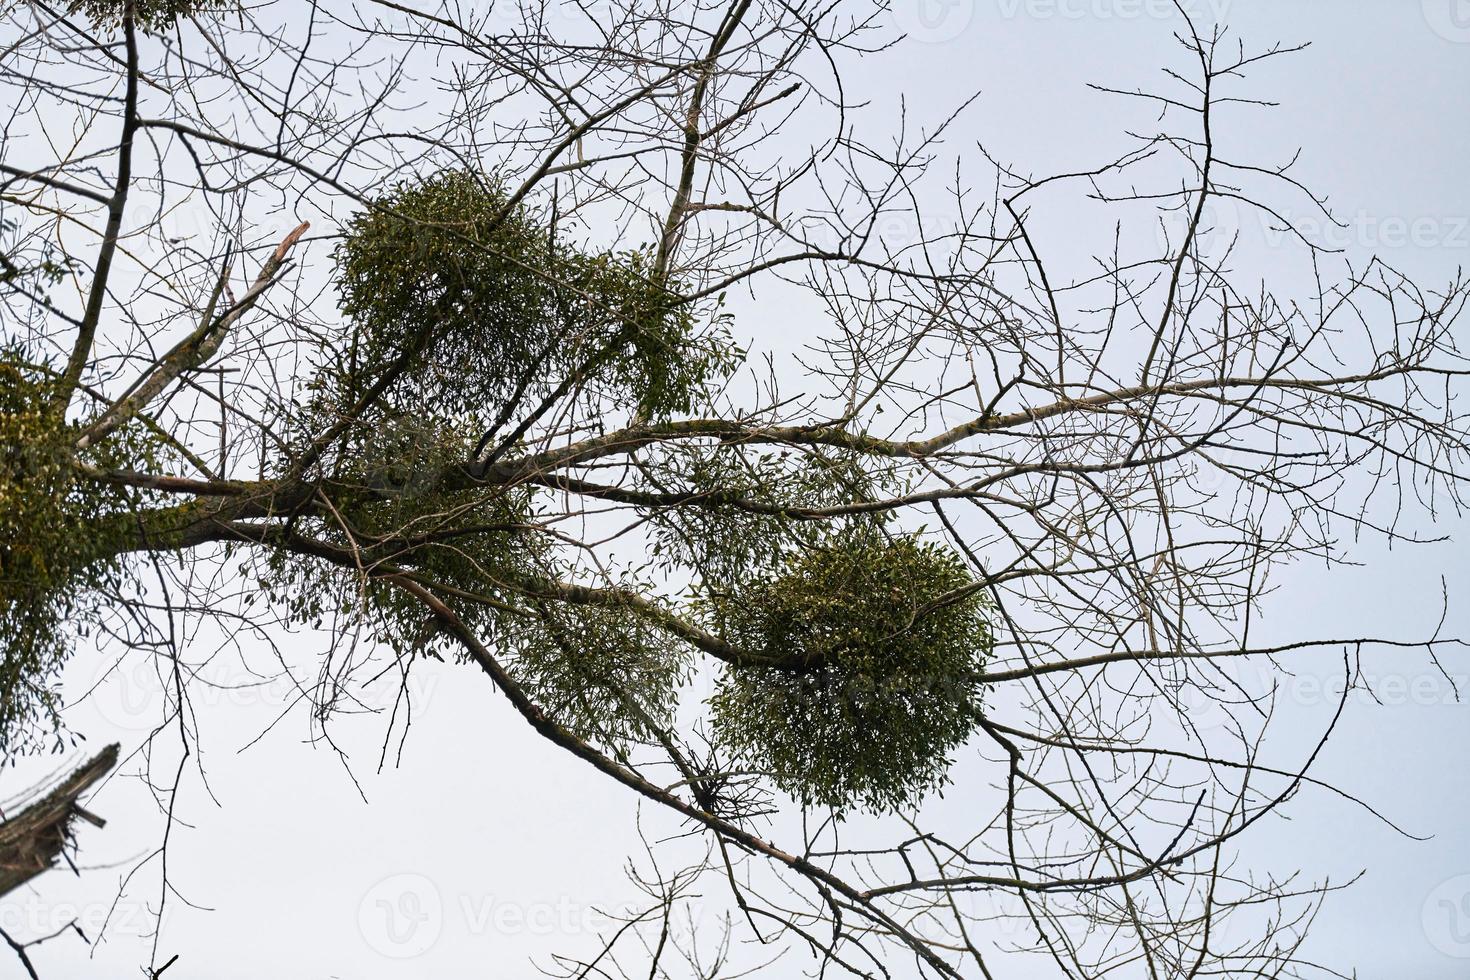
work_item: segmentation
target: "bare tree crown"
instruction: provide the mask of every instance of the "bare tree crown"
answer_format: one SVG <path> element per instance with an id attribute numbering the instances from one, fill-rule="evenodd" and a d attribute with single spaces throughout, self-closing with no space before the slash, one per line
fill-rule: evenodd
<path id="1" fill-rule="evenodd" d="M 1393 637 L 1277 636 L 1254 620 L 1277 567 L 1309 557 L 1337 559 L 1360 534 L 1414 542 L 1422 515 L 1461 503 L 1468 429 L 1456 400 L 1467 366 L 1454 337 L 1470 282 L 1420 286 L 1377 259 L 1359 267 L 1297 235 L 1312 295 L 1290 297 L 1250 274 L 1219 209 L 1250 213 L 1294 236 L 1280 196 L 1322 207 L 1289 168 L 1248 159 L 1220 109 L 1263 111 L 1241 79 L 1285 47 L 1253 51 L 1179 9 L 1176 55 L 1159 90 L 1106 90 L 1155 109 L 1157 125 L 1116 158 L 1069 160 L 1051 177 L 1019 173 L 988 147 L 950 153 L 950 126 L 880 140 L 842 80 L 896 41 L 867 0 L 616 0 L 486 9 L 470 4 L 88 0 L 10 5 L 0 34 L 8 115 L 0 166 L 0 428 L 0 737 L 7 755 L 66 744 L 56 678 L 69 657 L 156 655 L 171 695 L 152 738 L 194 738 L 185 619 L 216 618 L 257 629 L 310 698 L 312 729 L 326 732 L 359 683 L 430 656 L 456 658 L 483 674 L 533 730 L 706 836 L 708 857 L 660 891 L 627 937 L 658 930 L 702 876 L 723 884 L 751 937 L 812 951 L 820 971 L 995 977 L 1000 945 L 1027 949 L 1060 976 L 1311 976 L 1294 951 L 1321 891 L 1238 872 L 1232 858 L 1249 828 L 1314 780 L 1311 760 L 1257 757 L 1270 705 L 1224 667 L 1253 658 L 1277 667 L 1314 650 L 1346 658 L 1382 642 L 1436 656 L 1450 642 L 1420 623 Z M 1077 263 L 1050 215 L 1083 205 L 1108 209 L 1115 247 Z M 841 818 L 868 811 L 897 833 L 879 847 L 848 848 Z M 806 316 L 803 354 L 761 359 L 771 325 Z M 925 829 L 925 815 L 961 800 L 972 832 L 953 840 Z M 998 793 L 949 784 L 961 757 Z M 978 913 L 959 896 L 1007 895 L 1007 911 Z M 301 627 L 329 638 L 316 656 L 285 638 Z M 1200 702 L 1225 708 L 1225 725 L 1197 726 Z M 575 977 L 599 954 L 560 960 Z"/>

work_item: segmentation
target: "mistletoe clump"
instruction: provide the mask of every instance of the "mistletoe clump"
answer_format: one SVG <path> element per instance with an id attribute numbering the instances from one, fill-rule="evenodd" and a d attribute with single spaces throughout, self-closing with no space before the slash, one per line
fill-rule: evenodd
<path id="1" fill-rule="evenodd" d="M 765 450 L 758 446 L 683 444 L 652 447 L 648 455 L 657 460 L 659 479 L 666 493 L 681 493 L 700 501 L 700 506 L 667 508 L 648 515 L 654 534 L 649 553 L 665 570 L 690 569 L 713 591 L 736 591 L 775 572 L 792 553 L 821 544 L 834 534 L 828 523 L 796 519 L 793 515 L 804 510 L 845 507 L 902 492 L 898 483 L 849 451 L 823 447 Z M 882 519 L 860 515 L 843 519 L 844 533 L 871 533 L 879 529 Z"/>
<path id="2" fill-rule="evenodd" d="M 719 336 L 696 336 L 694 315 L 665 284 L 656 281 L 646 252 L 587 254 L 558 241 L 547 223 L 527 208 L 511 202 L 498 184 L 474 172 L 451 170 L 400 185 L 350 222 L 337 255 L 341 307 L 353 325 L 348 354 L 338 373 L 348 393 L 387 383 L 389 397 L 403 405 L 432 404 L 446 412 L 484 411 L 529 396 L 538 400 L 561 391 L 588 392 L 653 416 L 686 410 L 707 382 L 731 366 L 736 352 Z"/>
<path id="3" fill-rule="evenodd" d="M 534 493 L 528 488 L 485 485 L 459 479 L 469 446 L 463 428 L 426 412 L 415 415 L 375 412 L 339 446 L 325 479 L 333 503 L 329 513 L 300 516 L 296 526 L 333 560 L 323 564 L 283 547 L 271 550 L 257 571 L 262 591 L 293 623 L 317 628 L 337 616 L 361 623 L 365 634 L 401 656 L 469 657 L 453 635 L 440 630 L 419 601 L 391 581 L 406 576 L 435 588 L 447 606 L 490 647 L 505 653 L 513 674 L 547 715 L 582 738 L 624 753 L 632 744 L 651 742 L 670 724 L 689 665 L 689 651 L 634 610 L 615 603 L 581 605 L 547 598 L 571 571 L 559 565 L 554 549 L 555 531 L 538 520 Z"/>
<path id="4" fill-rule="evenodd" d="M 67 8 L 70 13 L 82 13 L 99 26 L 113 27 L 121 24 L 130 6 L 134 22 L 145 30 L 154 31 L 167 27 L 175 21 L 195 14 L 215 11 L 238 5 L 238 0 L 72 0 Z"/>
<path id="5" fill-rule="evenodd" d="M 760 652 L 770 665 L 728 667 L 712 703 L 716 737 L 771 774 L 777 785 L 806 804 L 886 810 L 912 803 L 945 783 L 950 754 L 972 733 L 982 695 L 975 677 L 992 645 L 985 597 L 957 555 L 910 538 L 891 540 L 865 532 L 790 560 L 780 574 L 714 604 L 714 613 L 727 640 L 743 650 Z"/>
<path id="6" fill-rule="evenodd" d="M 72 447 L 76 428 L 66 423 L 57 407 L 58 386 L 43 372 L 37 370 L 15 349 L 0 350 L 0 517 L 0 752 L 8 755 L 31 746 L 23 743 L 56 724 L 56 678 L 66 658 L 75 624 L 86 619 L 93 591 L 113 580 L 117 569 L 118 539 L 127 528 L 105 518 L 116 514 L 116 501 L 96 488 L 78 485 Z"/>
<path id="7" fill-rule="evenodd" d="M 327 512 L 301 516 L 299 530 L 331 550 L 325 563 L 285 547 L 272 549 L 257 572 L 262 591 L 293 623 L 318 627 L 330 617 L 344 613 L 361 619 L 374 639 L 402 654 L 457 654 L 458 647 L 448 636 L 425 629 L 425 613 L 420 603 L 382 578 L 402 571 L 465 597 L 446 600 L 462 619 L 495 640 L 504 628 L 504 611 L 515 596 L 506 586 L 526 576 L 545 556 L 548 540 L 536 527 L 528 489 L 483 486 L 452 480 L 470 451 L 474 427 L 460 427 L 426 410 L 413 414 L 374 409 L 336 447 L 324 471 L 333 506 Z"/>
<path id="8" fill-rule="evenodd" d="M 348 444 L 332 479 L 339 500 L 338 513 L 321 526 L 318 537 L 348 544 L 339 524 L 345 524 L 355 545 L 448 589 L 446 603 L 489 644 L 512 653 L 511 669 L 545 713 L 580 736 L 617 749 L 648 738 L 670 723 L 679 686 L 687 671 L 689 652 L 630 608 L 547 602 L 537 598 L 548 582 L 568 577 L 555 558 L 550 530 L 539 523 L 530 489 L 460 484 L 451 477 L 469 451 L 464 434 L 445 420 L 421 415 L 374 416 L 374 426 Z M 378 639 L 402 653 L 430 650 L 462 657 L 453 639 L 437 633 L 424 639 L 424 612 L 419 602 L 386 584 L 369 581 L 365 593 Z"/>
<path id="9" fill-rule="evenodd" d="M 512 670 L 539 706 L 550 717 L 584 739 L 597 742 L 623 755 L 632 744 L 652 742 L 673 723 L 680 685 L 687 679 L 690 659 L 687 648 L 631 610 L 614 606 L 604 607 L 535 603 L 533 614 L 518 622 L 506 645 L 516 652 Z"/>

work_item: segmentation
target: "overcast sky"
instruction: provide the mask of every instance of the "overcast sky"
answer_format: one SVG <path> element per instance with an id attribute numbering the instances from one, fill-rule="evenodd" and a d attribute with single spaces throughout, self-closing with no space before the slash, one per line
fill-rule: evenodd
<path id="1" fill-rule="evenodd" d="M 211 691 L 196 700 L 209 781 L 186 775 L 169 860 L 180 897 L 173 900 L 158 949 L 181 956 L 169 979 L 277 976 L 309 978 L 518 977 L 530 974 L 527 958 L 586 941 L 607 924 L 593 910 L 633 900 L 623 864 L 641 853 L 636 799 L 532 734 L 475 670 L 430 664 L 414 681 L 414 726 L 401 756 L 378 768 L 382 718 L 348 720 L 333 731 L 352 760 L 351 773 L 331 745 L 304 745 L 305 721 L 288 720 L 257 741 L 291 699 L 280 685 Z M 1355 255 L 1378 253 L 1427 284 L 1445 280 L 1470 259 L 1470 6 L 1461 0 L 1200 0 L 1189 6 L 1204 23 L 1219 17 L 1251 44 L 1313 42 L 1308 50 L 1263 70 L 1251 84 L 1283 104 L 1229 137 L 1269 162 L 1304 149 L 1298 177 L 1328 196 L 1348 228 L 1319 230 Z M 1470 709 L 1418 654 L 1376 654 L 1367 662 L 1384 703 L 1355 697 L 1316 774 L 1361 796 L 1425 842 L 1407 840 L 1343 801 L 1306 793 L 1241 846 L 1244 864 L 1339 883 L 1366 872 L 1354 888 L 1330 898 L 1316 926 L 1315 958 L 1372 980 L 1461 980 L 1470 975 L 1470 776 Z M 1176 19 L 1167 0 L 923 0 L 895 15 L 914 38 L 848 79 L 876 108 L 863 118 L 875 143 L 906 103 L 912 118 L 935 122 L 971 91 L 981 95 L 947 144 L 958 154 L 979 140 L 1023 170 L 1049 173 L 1094 164 L 1120 149 L 1125 106 L 1084 86 L 1093 81 L 1130 89 L 1177 60 Z M 1356 567 L 1297 567 L 1285 576 L 1267 619 L 1277 636 L 1426 636 L 1449 601 L 1445 632 L 1470 636 L 1470 567 L 1461 544 L 1451 543 L 1409 551 L 1362 545 Z M 0 909 L 0 923 L 14 934 L 37 935 L 77 917 L 93 936 L 128 868 L 157 844 L 160 819 L 132 758 L 88 805 L 110 825 L 81 831 L 83 875 L 47 874 L 31 894 Z M 157 879 L 127 890 L 99 949 L 62 936 L 32 954 L 44 978 L 132 976 L 148 956 Z M 136 750 L 151 719 L 147 672 L 123 672 L 75 707 L 70 724 L 97 746 L 116 740 Z M 1335 705 L 1332 659 L 1325 657 L 1288 686 L 1282 723 L 1289 731 L 1314 732 Z M 815 330 L 781 306 L 740 322 L 757 347 L 776 348 Z M 25 761 L 0 775 L 0 798 L 63 766 L 54 758 Z M 99 663 L 82 653 L 68 669 L 66 692 L 75 699 L 91 688 Z M 1243 240 L 1269 259 L 1277 244 L 1268 229 L 1238 215 Z M 1470 694 L 1470 656 L 1445 662 L 1464 694 Z M 1470 526 L 1444 513 L 1433 530 L 1463 541 Z M 315 641 L 302 638 L 286 647 L 309 662 Z M 672 823 L 650 813 L 650 834 L 669 833 Z M 801 963 L 792 960 L 765 975 L 797 976 Z M 0 976 L 20 975 L 18 964 L 0 954 Z M 224 681 L 240 680 L 238 664 L 221 664 Z"/>

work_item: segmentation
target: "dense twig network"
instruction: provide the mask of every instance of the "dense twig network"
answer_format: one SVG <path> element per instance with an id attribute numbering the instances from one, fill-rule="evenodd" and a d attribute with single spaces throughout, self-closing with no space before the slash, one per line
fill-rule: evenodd
<path id="1" fill-rule="evenodd" d="M 634 792 L 708 845 L 688 869 L 637 873 L 650 902 L 596 950 L 547 951 L 556 976 L 725 975 L 740 944 L 816 976 L 1318 976 L 1295 952 L 1326 888 L 1251 871 L 1237 851 L 1248 830 L 1305 787 L 1314 758 L 1262 754 L 1272 701 L 1227 668 L 1244 659 L 1278 672 L 1312 650 L 1340 658 L 1349 677 L 1366 646 L 1393 642 L 1437 657 L 1444 637 L 1264 637 L 1252 618 L 1283 562 L 1342 558 L 1345 534 L 1415 541 L 1414 513 L 1460 506 L 1468 435 L 1453 398 L 1467 367 L 1452 334 L 1470 282 L 1425 290 L 1378 260 L 1357 268 L 1301 237 L 1311 295 L 1289 297 L 1255 283 L 1217 219 L 1224 207 L 1288 226 L 1278 195 L 1312 196 L 1290 172 L 1240 155 L 1222 109 L 1260 109 L 1243 76 L 1287 48 L 1253 52 L 1179 13 L 1174 65 L 1157 91 L 1105 90 L 1156 109 L 1158 126 L 1119 157 L 1040 177 L 1016 172 L 988 147 L 959 151 L 961 177 L 946 191 L 949 126 L 880 146 L 845 90 L 842 74 L 891 45 L 882 8 L 861 0 L 631 0 L 503 5 L 31 0 L 4 15 L 0 175 L 4 540 L 0 547 L 6 753 L 65 743 L 55 679 L 66 657 L 153 656 L 171 697 L 150 740 L 196 738 L 194 623 L 217 617 L 271 649 L 323 740 L 362 684 L 435 655 L 477 667 L 535 732 Z M 1074 258 L 1052 239 L 1053 211 L 1105 207 L 1118 228 L 1112 253 Z M 813 317 L 804 353 L 761 362 L 752 346 L 775 313 Z M 713 935 L 682 929 L 679 910 L 717 882 L 730 908 Z M 317 655 L 282 639 L 294 628 L 321 629 L 331 643 Z M 928 828 L 949 805 L 970 829 L 958 838 Z M 155 783 L 168 822 L 182 762 Z M 865 810 L 885 837 L 845 829 Z"/>

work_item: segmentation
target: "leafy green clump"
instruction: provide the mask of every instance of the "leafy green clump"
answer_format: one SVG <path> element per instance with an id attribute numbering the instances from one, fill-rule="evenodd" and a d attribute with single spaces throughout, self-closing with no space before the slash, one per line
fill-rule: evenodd
<path id="1" fill-rule="evenodd" d="M 470 486 L 447 488 L 445 476 L 465 460 L 471 436 L 426 410 L 418 415 L 374 411 L 367 427 L 350 430 L 328 470 L 326 484 L 333 502 L 329 513 L 299 519 L 299 532 L 336 550 L 337 561 L 322 562 L 282 548 L 270 552 L 258 578 L 264 594 L 283 609 L 289 621 L 315 627 L 345 610 L 364 621 L 372 638 L 402 654 L 457 652 L 458 646 L 441 634 L 426 631 L 427 615 L 421 603 L 372 574 L 406 570 L 436 584 L 490 601 L 448 600 L 460 617 L 493 639 L 504 626 L 494 603 L 514 600 L 503 584 L 524 574 L 546 549 L 546 539 L 535 530 L 528 490 Z"/>
<path id="2" fill-rule="evenodd" d="M 958 556 L 908 537 L 890 541 L 875 534 L 863 534 L 790 560 L 780 574 L 713 604 L 717 626 L 734 646 L 778 659 L 775 665 L 728 667 L 711 702 L 716 738 L 771 774 L 777 785 L 803 802 L 844 810 L 857 805 L 878 811 L 911 804 L 945 783 L 950 753 L 972 733 L 982 694 L 974 677 L 992 646 L 986 600 Z"/>
<path id="3" fill-rule="evenodd" d="M 136 23 L 145 30 L 155 31 L 168 26 L 181 17 L 238 6 L 238 0 L 71 0 L 67 7 L 69 13 L 83 13 L 97 25 L 111 27 L 121 24 L 126 9 L 131 2 Z"/>
<path id="4" fill-rule="evenodd" d="M 546 714 L 581 737 L 623 751 L 632 743 L 649 743 L 672 724 L 679 687 L 687 677 L 689 665 L 688 649 L 628 609 L 540 604 L 535 620 L 519 623 L 509 643 L 517 653 L 511 669 Z"/>
<path id="5" fill-rule="evenodd" d="M 103 519 L 116 504 L 109 495 L 77 483 L 71 448 L 76 433 L 55 408 L 57 388 L 48 376 L 30 366 L 18 350 L 0 349 L 0 752 L 9 755 L 33 746 L 46 729 L 56 727 L 56 678 L 66 658 L 75 624 L 86 617 L 91 591 L 114 580 L 119 563 L 110 557 L 118 545 Z"/>
<path id="6" fill-rule="evenodd" d="M 556 240 L 547 223 L 525 207 L 511 203 L 496 183 L 468 171 L 448 171 L 400 185 L 350 222 L 337 254 L 340 305 L 354 327 L 347 356 L 337 371 L 349 397 L 392 379 L 387 395 L 399 405 L 431 404 L 445 413 L 489 412 L 518 399 L 533 404 L 559 390 L 589 393 L 655 415 L 687 410 L 704 384 L 731 366 L 732 350 L 721 338 L 696 336 L 694 314 L 665 286 L 653 280 L 647 252 L 586 254 Z"/>
<path id="7" fill-rule="evenodd" d="M 649 551 L 665 571 L 693 570 L 707 589 L 729 592 L 773 574 L 793 552 L 822 545 L 839 534 L 873 533 L 882 526 L 882 516 L 858 513 L 839 518 L 803 519 L 802 512 L 852 506 L 900 492 L 901 485 L 850 452 L 822 447 L 765 451 L 757 446 L 703 445 L 694 443 L 661 445 L 648 451 L 648 465 L 665 494 L 685 494 L 698 505 L 671 507 L 652 512 L 649 517 L 655 535 Z"/>
<path id="8" fill-rule="evenodd" d="M 316 627 L 337 616 L 362 623 L 365 635 L 407 658 L 424 654 L 465 659 L 465 651 L 452 636 L 439 630 L 422 603 L 378 576 L 405 573 L 434 586 L 444 601 L 487 645 L 506 655 L 511 670 L 546 714 L 581 737 L 621 751 L 669 726 L 688 663 L 688 651 L 633 610 L 614 605 L 580 605 L 538 598 L 558 576 L 551 529 L 539 523 L 529 489 L 459 483 L 449 478 L 466 456 L 466 436 L 447 421 L 427 415 L 374 416 L 374 426 L 351 434 L 328 478 L 333 505 L 331 514 L 300 517 L 298 530 L 336 550 L 340 561 L 324 564 L 282 548 L 271 552 L 259 574 L 263 593 L 294 623 Z"/>
<path id="9" fill-rule="evenodd" d="M 510 667 L 544 712 L 579 735 L 619 749 L 650 737 L 655 726 L 668 724 L 687 665 L 687 652 L 630 609 L 537 601 L 525 595 L 540 583 L 557 577 L 548 529 L 538 524 L 529 490 L 472 486 L 446 491 L 443 477 L 466 457 L 465 438 L 446 422 L 418 416 L 382 420 L 345 455 L 352 465 L 333 477 L 343 490 L 341 514 L 359 543 L 388 540 L 397 553 L 393 561 L 437 583 L 490 601 L 446 600 L 490 644 L 513 655 Z M 397 589 L 374 582 L 367 587 L 380 640 L 403 653 L 423 635 L 424 607 Z M 457 645 L 438 633 L 419 646 L 462 655 Z M 322 537 L 339 537 L 326 527 Z"/>

